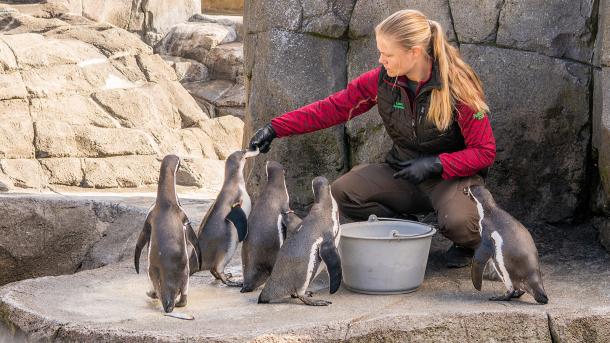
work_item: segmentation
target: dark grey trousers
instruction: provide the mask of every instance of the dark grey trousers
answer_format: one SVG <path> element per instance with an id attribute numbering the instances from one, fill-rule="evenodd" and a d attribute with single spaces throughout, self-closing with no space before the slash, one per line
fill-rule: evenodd
<path id="1" fill-rule="evenodd" d="M 439 178 L 429 179 L 418 185 L 413 184 L 406 180 L 392 178 L 395 171 L 386 163 L 378 164 L 362 164 L 355 167 L 332 183 L 331 190 L 342 215 L 354 220 L 366 220 L 372 213 L 380 217 L 395 217 L 407 214 L 427 213 L 432 211 L 436 212 L 441 234 L 457 244 L 470 248 L 476 248 L 480 241 L 478 226 L 479 216 L 476 204 L 468 195 L 468 187 L 475 185 L 484 185 L 483 179 L 477 175 L 469 177 L 446 180 Z"/>

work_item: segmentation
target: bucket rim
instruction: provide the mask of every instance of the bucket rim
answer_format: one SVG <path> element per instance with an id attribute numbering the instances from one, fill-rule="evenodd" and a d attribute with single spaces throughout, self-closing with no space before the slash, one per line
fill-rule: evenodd
<path id="1" fill-rule="evenodd" d="M 403 240 L 410 240 L 430 237 L 435 234 L 437 230 L 431 225 L 415 221 L 409 220 L 402 219 L 398 220 L 370 221 L 362 221 L 349 223 L 341 225 L 341 238 L 346 238 L 368 240 L 386 240 L 390 241 Z M 358 235 L 351 235 L 346 233 L 345 228 L 349 229 L 350 226 L 361 225 L 374 225 L 377 223 L 386 223 L 389 222 L 393 222 L 402 223 L 406 222 L 423 226 L 428 228 L 429 230 L 423 233 L 410 236 L 392 237 L 377 237 Z"/>

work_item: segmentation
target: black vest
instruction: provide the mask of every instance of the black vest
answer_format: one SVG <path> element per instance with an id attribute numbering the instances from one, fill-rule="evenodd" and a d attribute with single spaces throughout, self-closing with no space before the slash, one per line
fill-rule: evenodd
<path id="1" fill-rule="evenodd" d="M 386 130 L 393 142 L 393 146 L 386 156 L 386 160 L 393 168 L 398 169 L 397 162 L 425 156 L 458 151 L 465 148 L 464 139 L 455 117 L 456 113 L 454 111 L 453 121 L 448 129 L 443 132 L 439 131 L 434 124 L 427 119 L 427 115 L 430 104 L 431 93 L 433 89 L 440 89 L 441 85 L 438 73 L 438 67 L 435 62 L 432 67 L 432 74 L 430 80 L 423 85 L 412 103 L 405 88 L 396 84 L 396 78 L 389 77 L 384 67 L 382 65 L 378 83 L 378 90 L 377 99 L 378 111 L 383 121 Z"/>

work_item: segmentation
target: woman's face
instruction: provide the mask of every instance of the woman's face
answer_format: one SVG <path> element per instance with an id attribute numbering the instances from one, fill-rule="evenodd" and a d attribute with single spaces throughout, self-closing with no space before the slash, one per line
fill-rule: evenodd
<path id="1" fill-rule="evenodd" d="M 412 71 L 416 61 L 416 48 L 409 49 L 407 50 L 401 47 L 393 40 L 380 34 L 376 35 L 377 47 L 380 53 L 379 63 L 383 65 L 387 71 L 388 76 L 393 77 L 406 75 Z"/>

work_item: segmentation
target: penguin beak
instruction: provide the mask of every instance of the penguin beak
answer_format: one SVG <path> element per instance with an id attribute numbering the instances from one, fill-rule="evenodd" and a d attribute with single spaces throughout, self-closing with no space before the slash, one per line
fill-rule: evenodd
<path id="1" fill-rule="evenodd" d="M 248 158 L 253 157 L 259 155 L 260 152 L 258 147 L 254 150 L 246 150 L 245 153 L 244 158 Z"/>
<path id="2" fill-rule="evenodd" d="M 174 308 L 174 304 L 171 300 L 167 300 L 163 302 L 163 307 L 165 312 L 168 313 L 172 312 Z"/>

